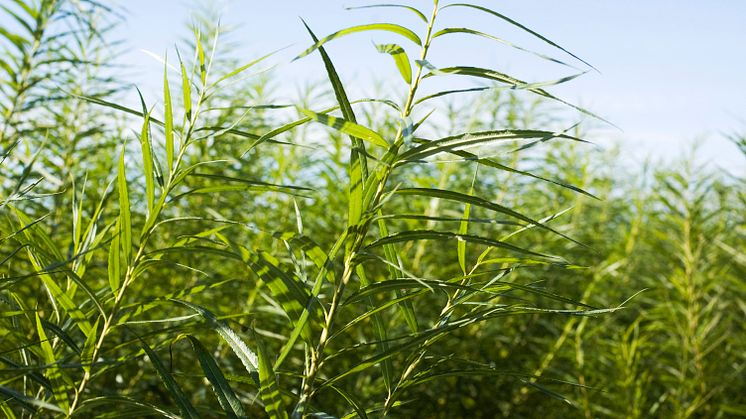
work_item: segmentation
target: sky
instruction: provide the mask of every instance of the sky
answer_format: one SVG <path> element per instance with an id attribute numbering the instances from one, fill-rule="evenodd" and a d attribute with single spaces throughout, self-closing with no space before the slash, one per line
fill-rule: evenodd
<path id="1" fill-rule="evenodd" d="M 488 6 L 543 34 L 599 69 L 566 84 L 548 89 L 554 94 L 589 109 L 618 125 L 619 129 L 596 123 L 590 124 L 589 139 L 604 146 L 619 144 L 627 157 L 638 161 L 649 155 L 655 160 L 670 160 L 681 153 L 692 152 L 692 144 L 698 143 L 697 158 L 736 173 L 746 171 L 746 160 L 725 137 L 736 132 L 746 132 L 746 15 L 746 0 L 625 0 L 522 0 L 504 1 L 474 0 L 479 4 Z M 280 48 L 289 47 L 273 58 L 281 87 L 292 90 L 310 80 L 322 80 L 326 73 L 317 57 L 291 62 L 292 58 L 311 43 L 298 17 L 304 18 L 319 37 L 351 25 L 374 22 L 390 22 L 416 27 L 418 20 L 388 8 L 347 11 L 344 7 L 378 3 L 349 0 L 216 0 L 223 25 L 236 27 L 229 40 L 238 43 L 237 53 L 243 62 Z M 187 34 L 187 25 L 196 0 L 118 0 L 127 10 L 127 21 L 113 34 L 126 42 L 117 60 L 133 68 L 130 79 L 157 100 L 163 65 L 142 50 L 162 55 Z M 543 61 L 485 39 L 462 36 L 441 43 L 430 61 L 439 66 L 459 64 L 494 68 L 531 81 L 553 80 L 576 71 Z M 337 40 L 327 47 L 343 79 L 352 86 L 371 86 L 374 79 L 395 77 L 395 68 L 370 44 L 399 41 L 380 33 L 362 33 Z M 497 19 L 455 7 L 441 12 L 443 26 L 467 26 L 501 37 L 522 46 L 580 65 L 577 61 Z M 403 2 L 429 12 L 433 2 L 426 0 Z M 410 48 L 410 55 L 415 55 L 414 45 L 401 44 Z M 364 87 L 351 95 L 366 93 Z"/>

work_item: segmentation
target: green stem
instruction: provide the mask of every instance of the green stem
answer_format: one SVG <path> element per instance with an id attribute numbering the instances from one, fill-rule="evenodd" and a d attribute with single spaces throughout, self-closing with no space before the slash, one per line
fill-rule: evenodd
<path id="1" fill-rule="evenodd" d="M 346 257 L 344 272 L 334 291 L 330 308 L 325 318 L 325 322 L 316 348 L 310 352 L 310 362 L 306 370 L 300 398 L 296 407 L 296 413 L 301 415 L 305 414 L 305 406 L 312 398 L 316 390 L 315 381 L 324 363 L 324 351 L 331 335 L 331 331 L 338 309 L 339 303 L 346 287 L 356 267 L 356 257 L 370 228 L 370 220 L 366 220 L 350 237 L 352 244 Z M 402 126 L 397 131 L 395 143 L 386 154 L 384 161 L 378 168 L 383 172 L 379 173 L 380 178 L 374 194 L 367 207 L 368 209 L 376 207 L 384 195 L 385 187 L 392 169 L 391 162 L 396 156 L 398 148 L 402 145 L 404 139 Z M 402 119 L 407 118 L 413 110 L 415 96 L 422 78 L 423 66 L 417 63 L 417 71 L 401 112 Z M 420 57 L 421 61 L 426 59 L 432 39 L 432 34 L 435 20 L 438 10 L 438 0 L 435 0 L 433 10 L 428 25 L 424 43 L 421 50 Z"/>

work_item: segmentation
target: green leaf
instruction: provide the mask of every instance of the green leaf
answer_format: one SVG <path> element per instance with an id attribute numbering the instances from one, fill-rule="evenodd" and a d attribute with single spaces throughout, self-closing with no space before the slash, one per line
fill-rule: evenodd
<path id="1" fill-rule="evenodd" d="M 118 218 L 115 227 L 112 231 L 112 235 L 113 237 L 111 241 L 108 256 L 108 265 L 107 267 L 109 284 L 113 294 L 116 295 L 119 290 L 121 273 L 120 262 L 121 257 L 120 246 L 120 221 Z"/>
<path id="2" fill-rule="evenodd" d="M 46 373 L 49 377 L 53 385 L 53 393 L 56 403 L 65 411 L 69 410 L 69 401 L 67 392 L 68 388 L 68 384 L 72 384 L 71 380 L 64 375 L 56 359 L 55 353 L 42 325 L 38 312 L 35 314 L 37 333 L 39 337 L 39 342 L 45 362 L 47 365 Z"/>
<path id="3" fill-rule="evenodd" d="M 10 388 L 0 385 L 0 395 L 4 395 L 4 403 L 11 401 L 15 401 L 21 405 L 25 409 L 32 413 L 38 413 L 36 409 L 44 409 L 59 413 L 66 413 L 60 407 L 36 398 L 26 396 Z"/>
<path id="4" fill-rule="evenodd" d="M 549 39 L 514 20 L 504 15 L 482 6 L 464 3 L 455 3 L 444 6 L 442 10 L 451 7 L 463 7 L 476 9 L 494 16 L 507 22 L 510 24 L 519 28 L 550 45 L 562 51 L 597 71 L 593 66 Z"/>
<path id="5" fill-rule="evenodd" d="M 534 55 L 538 57 L 558 64 L 577 69 L 577 68 L 555 58 L 529 50 L 514 44 L 501 38 L 479 31 L 467 28 L 445 28 L 434 33 L 432 37 L 433 39 L 438 37 L 450 34 L 469 34 L 478 36 L 493 40 L 511 47 Z"/>
<path id="6" fill-rule="evenodd" d="M 426 78 L 438 75 L 446 75 L 450 74 L 476 77 L 499 82 L 507 84 L 512 88 L 524 89 L 543 97 L 556 101 L 587 115 L 616 127 L 613 123 L 594 113 L 557 97 L 537 86 L 556 84 L 578 77 L 584 73 L 582 73 L 566 77 L 554 82 L 550 82 L 531 84 L 495 70 L 465 66 L 457 66 L 453 67 L 441 68 L 424 76 Z"/>
<path id="7" fill-rule="evenodd" d="M 457 283 L 434 280 L 410 279 L 391 279 L 375 283 L 360 289 L 358 292 L 350 296 L 344 303 L 345 305 L 354 304 L 377 294 L 395 291 L 426 289 L 430 291 L 438 289 L 455 291 L 456 290 L 461 290 L 491 294 L 495 293 L 482 289 Z M 500 288 L 507 290 L 510 287 L 502 286 Z"/>
<path id="8" fill-rule="evenodd" d="M 428 21 L 427 17 L 423 13 L 417 9 L 413 7 L 405 5 L 395 4 L 377 4 L 373 5 L 369 5 L 353 7 L 347 7 L 346 10 L 354 10 L 372 8 L 400 8 L 408 10 L 412 12 L 418 16 L 423 22 L 427 23 Z"/>
<path id="9" fill-rule="evenodd" d="M 164 97 L 164 120 L 165 142 L 167 173 L 168 179 L 171 179 L 171 174 L 174 169 L 173 167 L 174 161 L 174 148 L 175 144 L 173 126 L 173 109 L 167 72 L 168 70 L 167 60 L 164 66 L 163 93 Z"/>
<path id="10" fill-rule="evenodd" d="M 149 121 L 150 115 L 148 112 L 145 116 L 141 132 L 140 142 L 143 161 L 143 174 L 145 178 L 146 188 L 146 196 L 148 215 L 152 214 L 155 202 L 155 170 L 149 133 L 150 131 L 150 126 Z"/>
<path id="11" fill-rule="evenodd" d="M 386 327 L 382 317 L 378 311 L 372 314 L 372 319 L 374 331 L 379 342 L 381 342 L 380 348 L 383 351 L 387 350 L 389 345 L 388 340 Z M 388 397 L 391 393 L 394 377 L 393 365 L 391 361 L 387 359 L 382 362 L 382 373 Z M 360 280 L 361 287 L 367 287 L 370 283 L 365 272 L 364 266 L 360 264 L 356 266 L 356 272 Z M 363 300 L 366 304 L 366 308 L 370 311 L 374 310 L 375 304 L 372 298 L 368 298 Z"/>
<path id="12" fill-rule="evenodd" d="M 201 416 L 192 405 L 188 398 L 158 356 L 142 338 L 140 337 L 141 345 L 153 365 L 166 388 L 173 397 L 181 413 L 184 417 L 197 419 Z"/>
<path id="13" fill-rule="evenodd" d="M 199 65 L 200 79 L 202 86 L 206 86 L 206 81 L 207 69 L 205 61 L 205 56 L 202 44 L 201 35 L 198 29 L 195 26 L 194 31 L 196 48 Z"/>
<path id="14" fill-rule="evenodd" d="M 303 108 L 299 108 L 299 111 L 316 121 L 341 132 L 385 148 L 389 148 L 389 144 L 377 133 L 373 130 L 344 119 L 314 112 Z"/>
<path id="15" fill-rule="evenodd" d="M 80 361 L 85 372 L 90 374 L 94 361 L 93 356 L 98 336 L 98 328 L 100 317 L 99 317 L 94 324 L 92 328 L 92 332 L 87 336 L 80 356 Z"/>
<path id="16" fill-rule="evenodd" d="M 309 300 L 295 325 L 276 362 L 273 368 L 278 369 L 289 353 L 300 335 L 307 329 L 307 322 L 313 312 L 316 316 L 317 303 L 317 298 L 322 289 L 325 277 L 329 283 L 334 283 L 334 273 L 332 261 L 343 244 L 347 236 L 344 232 L 338 239 L 327 255 L 313 242 L 311 244 L 312 251 L 307 253 L 312 259 L 319 269 L 316 275 Z M 303 243 L 300 245 L 305 249 L 309 244 Z"/>
<path id="17" fill-rule="evenodd" d="M 461 240 L 457 241 L 457 256 L 458 262 L 463 274 L 467 275 L 466 264 L 466 242 Z M 471 205 L 469 202 L 464 205 L 464 210 L 461 222 L 460 223 L 458 233 L 461 235 L 467 235 L 470 215 Z M 470 196 L 473 196 L 475 183 L 477 178 L 478 169 L 475 171 L 469 193 Z"/>
<path id="18" fill-rule="evenodd" d="M 495 168 L 533 178 L 546 182 L 580 193 L 596 200 L 600 200 L 601 199 L 583 189 L 567 183 L 547 178 L 525 171 L 509 167 L 501 164 L 492 159 L 480 158 L 474 154 L 463 151 L 453 151 L 450 153 L 463 157 L 468 160 L 477 162 L 482 165 Z"/>
<path id="19" fill-rule="evenodd" d="M 478 146 L 496 142 L 503 142 L 511 140 L 536 139 L 544 141 L 554 138 L 562 138 L 582 142 L 587 142 L 582 139 L 565 134 L 562 132 L 555 132 L 539 130 L 492 130 L 488 131 L 483 131 L 459 134 L 432 141 L 427 141 L 400 154 L 398 158 L 398 162 L 420 161 L 431 156 L 444 152 L 453 153 L 462 148 Z"/>
<path id="20" fill-rule="evenodd" d="M 362 217 L 362 202 L 364 193 L 363 188 L 368 172 L 365 148 L 362 140 L 354 136 L 349 136 L 352 144 L 350 154 L 349 173 L 350 181 L 348 190 L 350 195 L 348 206 L 348 226 L 357 225 Z M 320 45 L 319 52 L 323 61 L 343 117 L 347 120 L 353 123 L 357 123 L 355 115 L 343 85 L 333 64 L 324 47 Z M 305 26 L 315 43 L 319 40 L 304 20 L 303 22 Z"/>
<path id="21" fill-rule="evenodd" d="M 412 73 L 410 61 L 404 49 L 400 46 L 396 44 L 382 44 L 380 45 L 376 45 L 378 52 L 391 55 L 402 77 L 407 84 L 411 84 L 412 80 Z"/>
<path id="22" fill-rule="evenodd" d="M 142 402 L 131 397 L 121 396 L 104 396 L 85 399 L 79 406 L 71 417 L 77 417 L 86 418 L 95 416 L 98 417 L 118 417 L 123 411 L 133 415 L 127 417 L 149 417 L 153 416 L 174 419 L 183 419 L 179 415 L 157 406 Z M 108 413 L 103 407 L 111 407 Z M 105 411 L 108 415 L 104 416 Z"/>
<path id="23" fill-rule="evenodd" d="M 192 107 L 191 88 L 191 84 L 185 67 L 183 62 L 180 58 L 180 62 L 182 85 L 182 92 L 186 119 L 191 122 L 192 116 Z"/>
<path id="24" fill-rule="evenodd" d="M 334 385 L 328 386 L 335 391 L 343 397 L 350 405 L 353 408 L 359 419 L 367 419 L 368 417 L 365 410 L 360 401 L 355 398 L 352 394 L 339 387 Z"/>
<path id="25" fill-rule="evenodd" d="M 233 391 L 221 370 L 214 359 L 198 339 L 190 335 L 187 335 L 190 341 L 206 377 L 210 382 L 220 405 L 229 418 L 246 418 L 247 415 L 239 399 Z"/>
<path id="26" fill-rule="evenodd" d="M 48 291 L 54 304 L 62 307 L 67 315 L 73 320 L 83 333 L 87 336 L 91 333 L 91 326 L 87 319 L 86 315 L 81 309 L 60 286 L 48 272 L 51 268 L 47 268 L 46 258 L 43 258 L 37 248 L 35 238 L 35 234 L 40 234 L 42 242 L 50 239 L 44 232 L 39 229 L 39 224 L 33 224 L 33 228 L 24 228 L 31 224 L 31 219 L 20 211 L 16 209 L 16 214 L 22 224 L 22 228 L 25 238 L 30 241 L 26 247 L 29 260 L 45 287 Z M 57 253 L 54 257 L 61 256 Z"/>
<path id="27" fill-rule="evenodd" d="M 277 53 L 281 49 L 272 52 L 250 62 L 237 68 L 221 77 L 215 82 L 210 86 L 214 87 L 223 81 L 224 81 L 241 73 L 246 70 L 263 61 L 267 58 Z"/>
<path id="28" fill-rule="evenodd" d="M 245 261 L 256 275 L 266 282 L 273 296 L 279 303 L 294 325 L 303 324 L 301 320 L 306 307 L 314 301 L 301 282 L 291 277 L 278 266 L 278 261 L 271 255 L 265 252 L 259 251 L 250 252 L 242 247 L 240 251 Z M 310 342 L 312 338 L 311 325 L 306 323 L 300 335 Z M 315 305 L 316 310 L 311 311 L 315 315 L 319 315 L 320 306 Z"/>
<path id="29" fill-rule="evenodd" d="M 501 248 L 518 253 L 527 254 L 538 257 L 548 259 L 557 259 L 554 257 L 538 253 L 496 240 L 478 236 L 464 235 L 448 232 L 429 230 L 409 230 L 390 235 L 376 240 L 369 244 L 366 248 L 374 248 L 388 244 L 422 240 L 445 240 L 454 239 L 479 244 Z"/>
<path id="30" fill-rule="evenodd" d="M 288 415 L 282 399 L 276 375 L 273 368 L 273 364 L 267 349 L 259 336 L 255 333 L 257 344 L 257 348 L 259 355 L 259 367 L 260 395 L 266 412 L 270 419 L 288 419 Z"/>
<path id="31" fill-rule="evenodd" d="M 402 263 L 399 257 L 399 253 L 395 244 L 385 244 L 384 249 L 385 259 L 389 262 L 388 266 L 389 274 L 395 278 L 405 275 L 402 269 Z M 419 329 L 417 318 L 411 301 L 407 300 L 403 300 L 399 307 L 407 324 L 412 331 L 415 332 Z M 387 227 L 384 219 L 379 218 L 378 223 L 381 238 L 389 235 Z M 361 281 L 361 285 L 366 286 L 367 284 Z M 397 297 L 403 296 L 397 292 Z M 379 215 L 381 214 L 379 210 Z"/>
<path id="32" fill-rule="evenodd" d="M 132 234 L 132 226 L 130 210 L 130 205 L 126 175 L 125 160 L 125 145 L 123 144 L 120 156 L 118 170 L 119 210 L 120 210 L 119 221 L 120 238 L 122 251 L 122 256 L 127 267 L 131 263 Z"/>
<path id="33" fill-rule="evenodd" d="M 224 322 L 220 320 L 210 311 L 202 307 L 183 300 L 171 299 L 171 301 L 184 305 L 195 311 L 203 317 L 211 328 L 216 331 L 231 348 L 241 361 L 248 373 L 255 381 L 258 387 L 259 383 L 257 374 L 259 362 L 257 356 L 235 332 L 227 326 Z"/>
<path id="34" fill-rule="evenodd" d="M 334 39 L 353 33 L 367 31 L 385 31 L 394 33 L 403 36 L 421 47 L 422 43 L 420 39 L 413 31 L 399 25 L 388 23 L 376 23 L 374 24 L 368 24 L 350 27 L 336 32 L 318 41 L 295 58 L 296 60 L 310 54 L 321 46 Z"/>
<path id="35" fill-rule="evenodd" d="M 433 197 L 464 203 L 470 203 L 474 205 L 507 215 L 520 220 L 539 227 L 584 247 L 585 245 L 533 219 L 504 206 L 476 197 L 453 191 L 447 190 L 427 188 L 404 188 L 396 190 L 396 193 L 402 195 L 415 195 Z"/>

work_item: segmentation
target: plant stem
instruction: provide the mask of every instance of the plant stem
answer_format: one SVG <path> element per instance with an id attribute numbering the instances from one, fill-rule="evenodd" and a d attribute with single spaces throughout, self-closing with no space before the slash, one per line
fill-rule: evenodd
<path id="1" fill-rule="evenodd" d="M 345 261 L 343 274 L 334 291 L 329 311 L 325 317 L 325 322 L 316 348 L 310 352 L 310 363 L 307 368 L 303 381 L 301 395 L 296 407 L 294 415 L 298 416 L 304 414 L 306 405 L 312 398 L 315 392 L 315 381 L 324 363 L 324 351 L 331 335 L 331 331 L 341 298 L 347 285 L 357 265 L 356 257 L 370 228 L 370 220 L 368 219 L 351 235 L 352 245 Z M 384 194 L 386 184 L 392 169 L 389 160 L 393 160 L 396 156 L 398 148 L 402 145 L 404 138 L 402 126 L 397 131 L 395 142 L 384 158 L 383 164 L 378 166 L 382 172 L 373 198 L 368 206 L 368 210 L 377 206 Z M 409 90 L 401 115 L 402 119 L 409 117 L 413 109 L 415 96 L 422 78 L 423 65 L 418 62 L 416 75 Z M 438 0 L 434 0 L 434 5 L 431 16 L 428 22 L 425 40 L 420 53 L 420 61 L 426 60 L 432 38 L 432 33 L 438 10 Z M 390 401 L 387 397 L 386 405 Z"/>

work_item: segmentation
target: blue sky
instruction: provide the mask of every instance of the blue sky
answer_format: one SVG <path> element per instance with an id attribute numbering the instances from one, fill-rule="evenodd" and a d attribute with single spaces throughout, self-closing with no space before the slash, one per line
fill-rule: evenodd
<path id="1" fill-rule="evenodd" d="M 746 163 L 724 136 L 737 131 L 746 132 L 746 23 L 746 1 L 730 0 L 693 1 L 687 0 L 595 0 L 517 0 L 500 2 L 483 0 L 477 3 L 491 7 L 538 31 L 594 65 L 601 73 L 590 73 L 565 85 L 552 88 L 552 92 L 608 118 L 623 130 L 594 126 L 590 134 L 592 140 L 603 145 L 619 142 L 628 157 L 639 158 L 650 154 L 656 159 L 669 159 L 687 149 L 696 141 L 701 143 L 698 153 L 702 159 L 730 170 L 743 171 Z M 241 45 L 239 52 L 247 60 L 278 48 L 292 46 L 275 59 L 283 85 L 294 88 L 306 81 L 324 78 L 323 66 L 314 58 L 290 64 L 290 59 L 308 45 L 308 36 L 298 18 L 305 18 L 320 36 L 357 23 L 394 21 L 402 24 L 417 25 L 415 18 L 395 16 L 391 9 L 347 11 L 343 7 L 379 2 L 324 0 L 217 0 L 224 24 L 237 27 L 231 39 Z M 128 21 L 118 29 L 117 35 L 127 41 L 125 52 L 118 60 L 137 69 L 132 79 L 156 100 L 162 65 L 140 50 L 144 49 L 161 54 L 184 35 L 193 2 L 178 0 L 120 0 L 129 11 Z M 549 80 L 569 74 L 569 69 L 542 63 L 534 58 L 486 40 L 462 37 L 443 43 L 433 58 L 437 65 L 466 64 L 501 69 L 532 81 Z M 394 74 L 393 66 L 375 52 L 370 42 L 388 42 L 386 35 L 366 33 L 338 40 L 328 47 L 343 78 L 355 85 L 369 85 L 373 78 Z M 449 15 L 442 14 L 443 24 L 449 26 L 469 26 L 504 38 L 540 52 L 561 56 L 546 45 L 497 20 L 464 10 L 450 9 Z M 432 4 L 429 0 L 404 2 L 428 11 Z"/>

